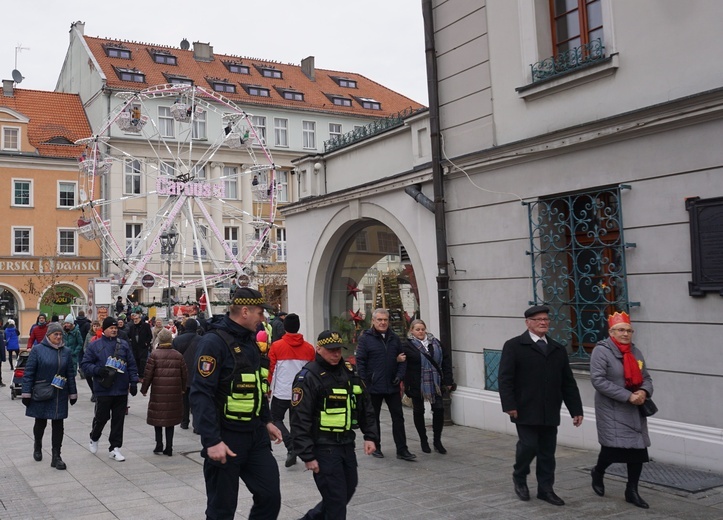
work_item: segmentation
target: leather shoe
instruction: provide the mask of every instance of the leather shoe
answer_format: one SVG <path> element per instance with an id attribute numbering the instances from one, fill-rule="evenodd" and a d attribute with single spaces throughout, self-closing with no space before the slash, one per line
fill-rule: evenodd
<path id="1" fill-rule="evenodd" d="M 297 462 L 297 457 L 293 451 L 289 449 L 285 462 L 285 467 L 288 468 L 296 464 Z"/>
<path id="2" fill-rule="evenodd" d="M 384 458 L 384 455 L 380 448 L 377 448 L 372 454 L 373 457 L 378 458 Z"/>
<path id="3" fill-rule="evenodd" d="M 404 450 L 404 451 L 397 453 L 397 459 L 399 459 L 407 461 L 411 461 L 415 459 L 416 459 L 416 455 L 412 454 L 408 450 Z"/>
<path id="4" fill-rule="evenodd" d="M 527 484 L 523 482 L 521 483 L 513 479 L 514 486 L 514 490 L 519 499 L 523 501 L 529 501 L 530 497 L 529 490 Z"/>
<path id="5" fill-rule="evenodd" d="M 628 486 L 625 491 L 625 498 L 626 502 L 630 503 L 640 508 L 645 509 L 649 509 L 649 504 L 645 500 L 641 498 L 636 487 L 635 488 Z"/>
<path id="6" fill-rule="evenodd" d="M 553 505 L 562 506 L 566 503 L 552 491 L 547 491 L 545 492 L 538 492 L 537 498 L 547 502 Z"/>
<path id="7" fill-rule="evenodd" d="M 593 467 L 591 470 L 592 484 L 592 488 L 595 493 L 599 496 L 603 497 L 605 492 L 604 481 L 604 475 L 599 473 Z"/>

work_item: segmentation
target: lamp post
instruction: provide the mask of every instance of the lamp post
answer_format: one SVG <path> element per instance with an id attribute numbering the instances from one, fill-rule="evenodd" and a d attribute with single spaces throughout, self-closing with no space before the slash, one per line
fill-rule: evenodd
<path id="1" fill-rule="evenodd" d="M 161 259 L 166 259 L 168 266 L 168 287 L 167 298 L 168 310 L 167 319 L 172 319 L 171 283 L 171 263 L 174 256 L 174 252 L 178 239 L 178 234 L 173 225 L 160 235 L 161 249 Z"/>

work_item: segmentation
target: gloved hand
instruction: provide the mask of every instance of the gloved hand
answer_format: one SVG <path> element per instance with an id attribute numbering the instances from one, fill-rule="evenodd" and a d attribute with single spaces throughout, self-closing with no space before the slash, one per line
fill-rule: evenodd
<path id="1" fill-rule="evenodd" d="M 136 396 L 138 392 L 138 389 L 137 384 L 131 384 L 129 388 L 129 389 L 131 396 Z"/>
<path id="2" fill-rule="evenodd" d="M 22 402 L 25 407 L 27 407 L 29 406 L 31 402 L 31 398 L 22 398 Z"/>
<path id="3" fill-rule="evenodd" d="M 400 383 L 400 378 L 397 377 L 396 376 L 392 382 L 393 387 L 394 386 L 398 386 Z"/>
<path id="4" fill-rule="evenodd" d="M 69 401 L 71 406 L 75 404 L 76 404 L 77 400 L 77 398 L 73 398 L 69 399 Z"/>
<path id="5" fill-rule="evenodd" d="M 109 376 L 110 374 L 110 370 L 109 368 L 104 366 L 99 369 L 98 376 L 101 378 L 105 378 Z"/>

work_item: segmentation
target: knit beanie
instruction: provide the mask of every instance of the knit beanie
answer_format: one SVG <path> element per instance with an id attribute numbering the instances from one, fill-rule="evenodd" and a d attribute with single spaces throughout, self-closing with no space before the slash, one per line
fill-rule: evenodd
<path id="1" fill-rule="evenodd" d="M 104 331 L 108 328 L 112 326 L 116 326 L 117 328 L 117 323 L 116 319 L 110 316 L 107 316 L 103 321 L 102 326 L 102 330 Z"/>
<path id="2" fill-rule="evenodd" d="M 56 322 L 52 322 L 47 328 L 46 336 L 49 336 L 54 333 L 59 332 L 63 333 L 63 330 L 60 324 Z"/>
<path id="3" fill-rule="evenodd" d="M 160 345 L 170 345 L 172 342 L 172 334 L 169 330 L 164 328 L 160 331 L 159 332 L 157 336 L 159 346 Z"/>
<path id="4" fill-rule="evenodd" d="M 298 333 L 300 326 L 300 320 L 298 314 L 291 313 L 286 316 L 283 322 L 285 331 L 289 333 Z"/>

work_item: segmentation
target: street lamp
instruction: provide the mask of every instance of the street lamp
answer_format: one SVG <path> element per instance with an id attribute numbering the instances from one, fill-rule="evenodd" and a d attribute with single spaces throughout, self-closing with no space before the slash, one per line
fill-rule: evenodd
<path id="1" fill-rule="evenodd" d="M 160 235 L 161 249 L 161 259 L 166 259 L 168 266 L 168 310 L 167 319 L 172 319 L 171 283 L 171 262 L 174 256 L 174 252 L 178 239 L 178 234 L 173 225 L 167 230 Z"/>

